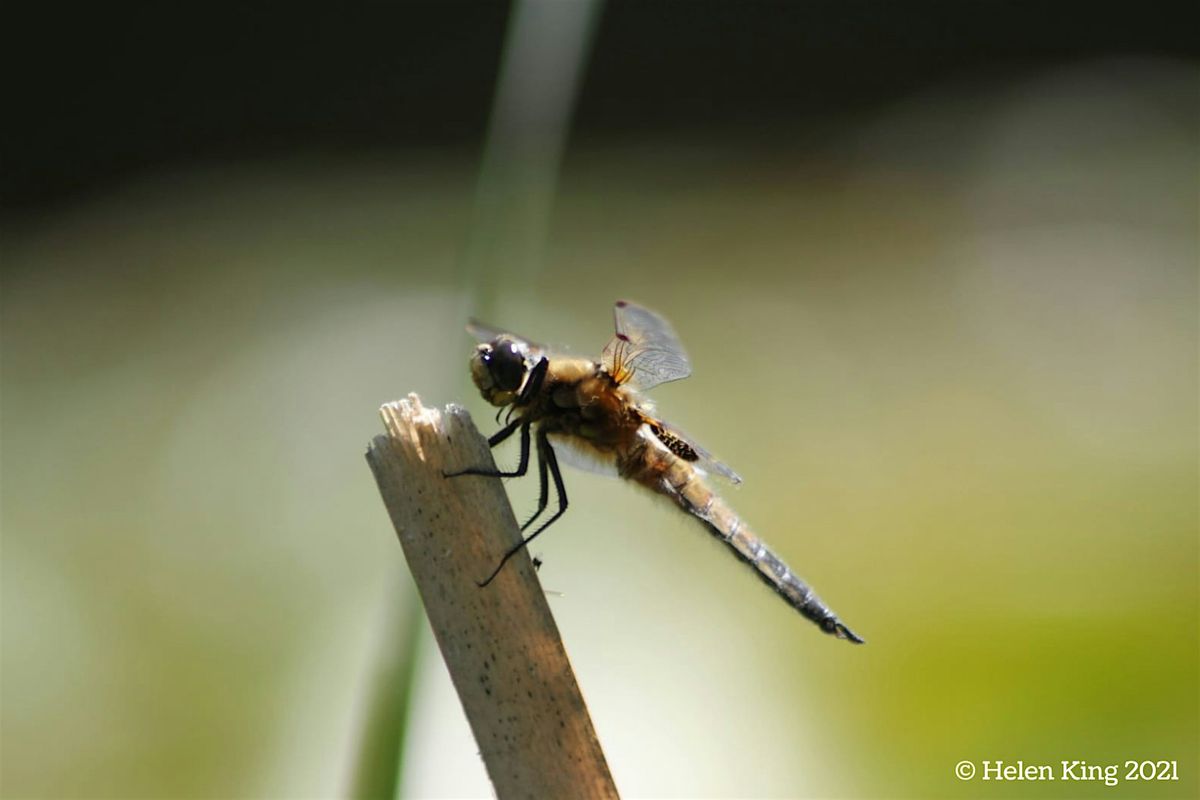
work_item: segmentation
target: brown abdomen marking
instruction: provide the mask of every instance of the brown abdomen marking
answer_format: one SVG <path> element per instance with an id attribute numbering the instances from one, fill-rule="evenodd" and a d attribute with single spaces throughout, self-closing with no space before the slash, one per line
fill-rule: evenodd
<path id="1" fill-rule="evenodd" d="M 688 443 L 671 432 L 655 424 L 649 423 L 650 429 L 661 442 L 673 453 L 680 458 L 689 462 L 698 460 L 698 454 Z"/>

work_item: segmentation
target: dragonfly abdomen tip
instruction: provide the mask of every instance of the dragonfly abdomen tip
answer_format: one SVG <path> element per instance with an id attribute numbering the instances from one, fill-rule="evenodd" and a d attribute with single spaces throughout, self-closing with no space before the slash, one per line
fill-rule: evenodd
<path id="1" fill-rule="evenodd" d="M 835 622 L 835 632 L 838 637 L 849 641 L 856 644 L 865 644 L 865 640 L 851 630 L 841 622 Z"/>

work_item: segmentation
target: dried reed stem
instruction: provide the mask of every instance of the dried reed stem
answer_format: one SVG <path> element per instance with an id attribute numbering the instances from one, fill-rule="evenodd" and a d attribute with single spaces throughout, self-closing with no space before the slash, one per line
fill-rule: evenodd
<path id="1" fill-rule="evenodd" d="M 423 408 L 416 394 L 380 408 L 388 435 L 375 437 L 366 454 L 498 798 L 616 798 L 617 793 L 554 621 L 528 555 L 523 552 L 512 559 L 493 583 L 482 589 L 475 583 L 490 573 L 504 552 L 519 540 L 519 530 L 500 479 L 474 476 L 444 478 L 442 472 L 493 464 L 486 440 L 479 434 L 465 410 L 452 405 L 441 411 Z"/>

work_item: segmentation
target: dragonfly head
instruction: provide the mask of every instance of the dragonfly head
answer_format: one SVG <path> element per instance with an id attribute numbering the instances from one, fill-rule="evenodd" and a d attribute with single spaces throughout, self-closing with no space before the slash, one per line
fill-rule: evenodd
<path id="1" fill-rule="evenodd" d="M 514 402 L 529 371 L 528 348 L 523 342 L 502 334 L 490 342 L 477 345 L 470 364 L 472 379 L 485 399 L 494 406 L 505 406 Z"/>

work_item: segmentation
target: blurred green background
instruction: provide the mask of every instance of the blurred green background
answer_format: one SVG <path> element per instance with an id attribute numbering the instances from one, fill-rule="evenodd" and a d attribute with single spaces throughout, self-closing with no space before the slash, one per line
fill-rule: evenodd
<path id="1" fill-rule="evenodd" d="M 487 432 L 491 415 L 467 380 L 468 314 L 591 355 L 609 339 L 613 299 L 632 298 L 668 315 L 690 350 L 696 375 L 654 392 L 659 408 L 744 476 L 728 498 L 869 644 L 858 649 L 819 635 L 678 512 L 615 480 L 569 471 L 570 514 L 533 548 L 617 784 L 628 797 L 1195 797 L 1200 789 L 1200 529 L 1198 525 L 1198 71 L 1181 19 L 1163 10 L 1111 17 L 1063 4 L 1032 23 L 1006 4 L 695 7 L 529 3 L 509 7 L 415 5 L 281 19 L 268 9 L 170 24 L 161 9 L 75 23 L 20 92 L 25 123 L 6 132 L 0 338 L 1 791 L 5 797 L 342 797 L 390 786 L 406 797 L 487 796 L 488 784 L 363 457 L 381 403 L 416 390 L 427 404 L 466 403 Z M 1046 763 L 1176 759 L 1179 781 L 1163 783 L 1003 783 L 956 779 L 962 760 Z M 519 517 L 533 507 L 535 485 L 508 482 Z"/>

